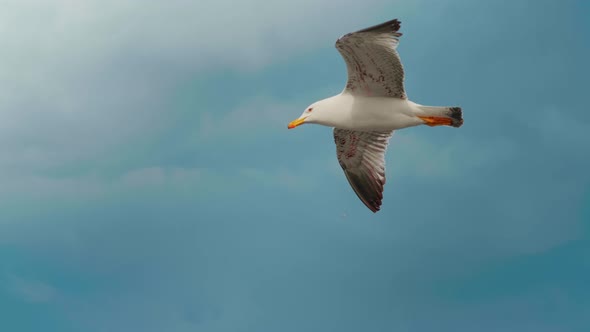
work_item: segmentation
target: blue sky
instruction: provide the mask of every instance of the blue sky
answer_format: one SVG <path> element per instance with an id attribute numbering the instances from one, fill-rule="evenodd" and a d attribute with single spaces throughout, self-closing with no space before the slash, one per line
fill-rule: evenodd
<path id="1" fill-rule="evenodd" d="M 590 324 L 590 138 L 590 116 L 586 102 L 590 52 L 587 1 L 354 1 L 304 0 L 298 2 L 144 1 L 4 0 L 0 5 L 0 294 L 0 331 L 587 331 Z M 314 101 L 342 91 L 346 67 L 333 45 L 339 35 L 394 18 L 400 18 L 404 35 L 398 48 L 405 66 L 408 97 L 421 104 L 463 106 L 465 125 L 459 129 L 418 127 L 395 132 L 387 156 L 387 182 L 382 210 L 374 215 L 354 196 L 336 160 L 331 129 L 310 125 L 287 131 L 286 126 Z"/>

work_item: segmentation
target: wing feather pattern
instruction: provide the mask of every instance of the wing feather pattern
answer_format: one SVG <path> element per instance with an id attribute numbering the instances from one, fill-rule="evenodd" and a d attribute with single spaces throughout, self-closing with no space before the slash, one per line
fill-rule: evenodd
<path id="1" fill-rule="evenodd" d="M 404 70 L 398 53 L 396 49 L 402 35 L 399 31 L 401 22 L 396 19 L 375 26 L 344 35 L 336 41 L 335 45 L 346 63 L 348 75 L 347 83 L 344 92 L 358 95 L 369 96 L 394 97 L 403 99 L 407 98 L 404 87 Z"/>
<path id="2" fill-rule="evenodd" d="M 352 188 L 363 203 L 373 212 L 379 211 L 382 203 L 383 194 L 383 189 L 386 181 L 385 172 L 385 155 L 390 137 L 392 136 L 393 132 L 366 132 L 349 130 L 334 128 L 334 138 L 337 149 L 337 158 Z"/>

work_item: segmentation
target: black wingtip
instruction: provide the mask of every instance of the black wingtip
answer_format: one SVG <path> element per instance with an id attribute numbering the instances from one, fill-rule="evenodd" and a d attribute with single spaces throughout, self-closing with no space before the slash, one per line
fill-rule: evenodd
<path id="1" fill-rule="evenodd" d="M 462 110 L 461 107 L 451 107 L 450 110 L 450 116 L 452 120 L 452 126 L 457 128 L 462 126 L 463 124 Z"/>
<path id="2" fill-rule="evenodd" d="M 400 31 L 399 30 L 401 27 L 401 21 L 397 19 L 394 19 L 394 20 L 390 22 L 392 23 L 391 24 L 394 32 Z"/>
<path id="3" fill-rule="evenodd" d="M 376 213 L 380 211 L 381 206 L 381 202 L 370 201 L 372 202 L 366 201 L 361 199 L 361 200 L 364 204 L 371 212 Z"/>
<path id="4" fill-rule="evenodd" d="M 387 30 L 391 29 L 391 31 L 389 32 L 395 33 L 400 36 L 403 34 L 398 31 L 401 27 L 401 22 L 400 20 L 396 18 L 397 19 L 390 20 L 386 22 L 373 26 L 357 31 L 357 33 L 360 32 L 366 32 L 378 30 L 386 28 Z"/>
<path id="5" fill-rule="evenodd" d="M 344 173 L 353 190 L 362 203 L 370 210 L 374 213 L 378 212 L 381 208 L 383 196 L 383 184 L 378 188 L 372 185 L 360 185 L 366 183 L 367 183 L 366 178 L 353 172 L 348 172 L 344 169 Z"/>

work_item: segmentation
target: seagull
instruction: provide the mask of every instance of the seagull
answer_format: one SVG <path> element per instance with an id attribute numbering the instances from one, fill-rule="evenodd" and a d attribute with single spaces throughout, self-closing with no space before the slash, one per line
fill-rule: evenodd
<path id="1" fill-rule="evenodd" d="M 389 141 L 395 130 L 421 125 L 460 127 L 463 123 L 461 107 L 424 106 L 409 100 L 404 89 L 404 71 L 399 55 L 396 50 L 402 35 L 399 31 L 401 23 L 397 18 L 377 25 L 344 35 L 336 41 L 335 46 L 345 61 L 347 68 L 347 82 L 343 91 L 339 94 L 316 102 L 307 107 L 300 117 L 288 124 L 289 130 L 304 124 L 316 124 L 332 127 L 338 160 L 350 185 L 360 200 L 375 214 L 381 209 L 385 181 L 385 155 Z"/>

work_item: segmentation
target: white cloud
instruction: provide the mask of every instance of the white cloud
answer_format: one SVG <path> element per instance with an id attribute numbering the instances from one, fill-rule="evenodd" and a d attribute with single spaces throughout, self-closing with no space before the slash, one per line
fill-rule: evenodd
<path id="1" fill-rule="evenodd" d="M 22 300 L 26 302 L 37 303 L 44 303 L 52 301 L 57 296 L 57 290 L 48 283 L 37 280 L 27 279 L 13 275 L 8 275 L 6 278 L 6 284 L 7 290 L 17 296 Z"/>
<path id="2" fill-rule="evenodd" d="M 33 85 L 37 79 L 47 80 L 47 74 L 59 74 L 80 75 L 80 69 L 91 70 L 94 63 L 111 64 L 113 59 L 128 58 L 132 63 L 147 60 L 156 60 L 167 65 L 169 70 L 181 67 L 184 71 L 192 67 L 210 70 L 212 65 L 228 65 L 246 70 L 272 62 L 276 62 L 308 51 L 328 40 L 332 42 L 344 31 L 366 24 L 365 17 L 378 13 L 381 7 L 391 3 L 377 0 L 361 3 L 349 0 L 343 2 L 328 0 L 318 1 L 306 0 L 298 2 L 286 1 L 269 2 L 256 0 L 238 2 L 232 1 L 191 1 L 143 2 L 131 0 L 79 1 L 8 0 L 2 2 L 0 16 L 0 38 L 8 43 L 2 49 L 2 59 L 12 65 L 3 73 L 12 73 L 11 78 L 29 78 L 28 83 Z M 20 73 L 13 71 L 16 67 L 26 72 Z M 347 17 L 338 21 L 337 17 Z"/>
<path id="3" fill-rule="evenodd" d="M 586 122 L 574 113 L 564 111 L 554 107 L 550 107 L 537 111 L 534 117 L 527 116 L 523 116 L 519 119 L 523 127 L 532 129 L 543 134 L 544 139 L 548 141 L 554 141 L 571 144 L 573 146 L 583 145 L 587 140 L 587 134 L 590 130 L 590 123 Z M 539 144 L 546 144 L 545 140 Z"/>
<path id="4" fill-rule="evenodd" d="M 0 242 L 14 248 L 18 259 L 31 256 L 42 265 L 22 264 L 40 273 L 49 268 L 68 280 L 81 281 L 89 289 L 59 289 L 41 280 L 13 277 L 7 285 L 21 300 L 42 303 L 59 299 L 72 321 L 83 329 L 118 331 L 139 330 L 277 330 L 297 312 L 294 328 L 337 322 L 334 329 L 365 327 L 421 313 L 434 284 L 446 276 L 472 272 L 500 251 L 499 257 L 540 252 L 570 239 L 577 227 L 550 214 L 557 210 L 576 206 L 563 201 L 572 199 L 570 183 L 545 182 L 545 178 L 508 181 L 503 178 L 510 170 L 481 173 L 480 168 L 527 163 L 513 137 L 497 134 L 495 138 L 459 137 L 478 125 L 468 124 L 460 131 L 449 128 L 407 130 L 394 135 L 388 155 L 388 177 L 411 176 L 412 185 L 389 184 L 382 213 L 370 216 L 349 187 L 336 160 L 330 131 L 322 127 L 322 141 L 303 157 L 290 159 L 284 165 L 263 167 L 250 158 L 251 165 L 231 165 L 224 169 L 167 160 L 137 163 L 104 173 L 93 172 L 111 158 L 120 158 L 135 149 L 158 153 L 175 144 L 151 149 L 158 131 L 173 129 L 163 99 L 181 77 L 222 67 L 255 69 L 328 44 L 343 30 L 363 25 L 362 13 L 379 11 L 378 2 L 336 2 L 250 3 L 204 2 L 76 1 L 20 1 L 3 1 L 0 7 L 0 40 L 7 42 L 0 49 L 0 83 L 7 88 L 0 92 L 0 207 L 2 222 L 15 221 L 0 232 Z M 285 122 L 302 110 L 269 96 L 238 101 L 234 111 L 202 113 L 203 124 L 195 123 L 194 142 L 212 142 L 232 131 L 246 134 L 277 127 L 286 132 Z M 304 201 L 318 209 L 289 209 L 293 204 L 280 196 L 286 189 L 305 192 Z M 583 130 L 567 133 L 567 121 L 560 121 L 553 137 L 567 137 L 562 142 L 583 142 Z M 461 207 L 457 216 L 449 214 L 447 197 L 424 206 L 423 201 L 451 193 Z M 273 208 L 262 209 L 252 194 L 262 187 Z M 445 188 L 436 183 L 467 174 L 474 177 Z M 347 214 L 346 222 L 332 223 L 330 209 Z M 557 120 L 549 115 L 536 125 L 540 133 Z M 37 213 L 30 218 L 9 218 L 14 211 Z M 444 132 L 445 141 L 436 140 L 429 130 Z M 308 135 L 292 133 L 309 144 L 316 143 Z M 432 20 L 433 27 L 449 26 L 449 21 Z M 130 203 L 118 198 L 129 193 L 136 200 Z M 84 207 L 74 206 L 78 198 L 84 201 Z M 391 309 L 404 313 L 391 318 Z M 420 324 L 408 319 L 406 327 Z"/>
<path id="5" fill-rule="evenodd" d="M 280 187 L 284 190 L 285 189 L 301 191 L 305 191 L 307 192 L 313 189 L 318 182 L 316 176 L 309 176 L 311 172 L 299 171 L 296 172 L 288 169 L 268 170 L 253 168 L 244 168 L 240 170 L 240 174 L 251 180 L 253 180 L 257 182 L 259 186 L 273 186 Z"/>
<path id="6" fill-rule="evenodd" d="M 119 182 L 124 186 L 133 188 L 155 186 L 172 185 L 193 184 L 203 179 L 211 176 L 211 170 L 195 168 L 183 168 L 173 167 L 169 168 L 157 167 L 150 167 L 146 168 L 131 170 L 120 177 Z"/>
<path id="7" fill-rule="evenodd" d="M 424 178 L 454 177 L 477 169 L 490 164 L 501 164 L 515 156 L 517 148 L 515 144 L 508 139 L 500 137 L 495 137 L 484 140 L 469 140 L 462 136 L 452 135 L 453 128 L 443 128 L 449 130 L 448 135 L 444 135 L 444 140 L 434 140 L 426 135 L 423 129 L 420 133 L 415 129 L 396 132 L 390 141 L 390 147 L 387 155 L 388 175 L 397 176 L 414 176 Z"/>
<path id="8" fill-rule="evenodd" d="M 294 103 L 284 101 L 280 101 L 268 96 L 259 96 L 245 100 L 232 110 L 225 111 L 217 109 L 202 111 L 200 115 L 198 127 L 195 131 L 192 139 L 195 143 L 206 144 L 226 138 L 242 140 L 251 135 L 258 135 L 262 132 L 271 132 L 278 129 L 285 131 L 290 118 L 296 117 L 299 112 L 299 107 Z"/>
<path id="9" fill-rule="evenodd" d="M 154 134 L 175 123 L 168 112 L 170 92 L 184 80 L 201 72 L 224 68 L 236 70 L 253 70 L 272 63 L 285 61 L 324 45 L 328 47 L 344 31 L 367 24 L 364 18 L 379 12 L 380 8 L 391 3 L 379 0 L 362 3 L 352 1 L 338 2 L 332 0 L 295 2 L 235 1 L 190 1 L 144 2 L 129 0 L 83 1 L 7 0 L 0 3 L 0 84 L 4 87 L 0 92 L 0 169 L 6 174 L 38 173 L 83 163 L 100 165 L 117 153 L 138 144 L 144 146 L 156 138 Z M 243 102 L 244 110 L 232 112 L 223 119 L 229 128 L 248 126 L 246 119 L 259 109 Z M 280 116 L 269 107 L 256 114 L 271 119 L 272 125 L 279 125 Z M 202 117 L 205 124 L 209 115 L 205 112 Z M 279 102 L 276 109 L 286 109 Z M 208 134 L 202 125 L 199 131 Z"/>

